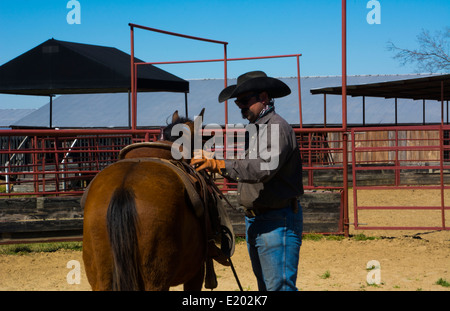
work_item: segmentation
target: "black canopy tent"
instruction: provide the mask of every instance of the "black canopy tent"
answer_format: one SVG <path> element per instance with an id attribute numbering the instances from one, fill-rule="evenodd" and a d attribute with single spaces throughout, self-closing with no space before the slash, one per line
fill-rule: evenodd
<path id="1" fill-rule="evenodd" d="M 0 66 L 0 93 L 22 95 L 35 95 L 50 96 L 50 109 L 52 109 L 52 96 L 62 94 L 109 93 L 130 92 L 131 86 L 131 56 L 115 48 L 68 42 L 50 39 L 25 53 Z M 142 92 L 180 92 L 185 93 L 189 92 L 189 82 L 152 65 L 147 65 L 139 68 L 137 79 L 137 91 Z M 50 111 L 50 128 L 51 126 L 52 111 Z M 136 63 L 142 61 L 135 58 Z"/>
<path id="2" fill-rule="evenodd" d="M 423 100 L 423 122 L 425 125 L 425 100 L 432 100 L 441 101 L 441 122 L 444 122 L 444 101 L 447 101 L 447 124 L 448 122 L 448 100 L 450 100 L 450 74 L 444 74 L 440 75 L 435 75 L 419 78 L 398 80 L 392 81 L 366 84 L 352 85 L 347 85 L 346 89 L 347 95 L 355 97 L 358 96 L 363 97 L 363 120 L 365 120 L 365 97 L 370 97 L 395 98 L 395 122 L 397 125 L 397 98 L 411 99 L 416 100 Z M 342 95 L 342 87 L 339 86 L 314 89 L 310 90 L 311 94 L 325 94 Z"/>

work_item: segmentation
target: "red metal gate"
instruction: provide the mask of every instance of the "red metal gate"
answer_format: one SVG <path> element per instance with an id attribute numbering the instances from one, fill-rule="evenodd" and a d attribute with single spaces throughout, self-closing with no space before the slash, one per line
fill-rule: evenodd
<path id="1" fill-rule="evenodd" d="M 450 142 L 449 138 L 450 126 L 446 125 L 408 126 L 365 128 L 355 128 L 351 129 L 352 153 L 352 170 L 354 223 L 355 229 L 392 229 L 415 230 L 419 229 L 436 230 L 449 230 L 447 213 L 450 208 L 449 186 L 450 180 Z M 379 211 L 392 213 L 392 225 L 367 223 L 361 214 L 372 211 Z M 359 200 L 361 191 L 368 191 L 382 193 L 378 203 L 370 206 Z M 401 203 L 396 205 L 384 202 L 387 197 L 383 197 L 383 191 L 386 195 L 388 191 L 394 191 L 402 198 Z M 416 213 L 416 223 L 406 224 L 401 221 L 402 213 Z M 423 202 L 420 197 L 426 192 L 433 192 L 433 199 Z M 369 178 L 363 178 L 364 174 Z"/>

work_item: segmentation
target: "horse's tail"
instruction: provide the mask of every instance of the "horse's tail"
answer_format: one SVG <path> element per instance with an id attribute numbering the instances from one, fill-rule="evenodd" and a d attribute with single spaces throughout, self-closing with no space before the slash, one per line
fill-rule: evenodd
<path id="1" fill-rule="evenodd" d="M 127 291 L 143 289 L 143 283 L 140 271 L 140 265 L 137 236 L 138 230 L 136 205 L 133 191 L 123 187 L 119 187 L 114 191 L 108 207 L 107 216 L 107 225 L 109 238 L 114 261 L 113 280 L 113 290 L 120 290 Z"/>

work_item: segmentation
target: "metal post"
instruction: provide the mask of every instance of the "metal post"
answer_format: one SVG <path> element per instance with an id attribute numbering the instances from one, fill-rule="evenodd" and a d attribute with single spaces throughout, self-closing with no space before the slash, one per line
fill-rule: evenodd
<path id="1" fill-rule="evenodd" d="M 226 43 L 222 44 L 224 45 L 224 88 L 228 87 L 227 86 L 227 75 L 228 77 L 227 68 L 227 45 Z M 225 115 L 225 127 L 228 123 L 228 101 L 227 99 L 224 103 Z"/>
<path id="2" fill-rule="evenodd" d="M 347 129 L 347 75 L 346 52 L 346 1 L 342 0 L 342 128 L 345 132 Z"/>
<path id="3" fill-rule="evenodd" d="M 441 211 L 442 223 L 442 227 L 444 230 L 446 226 L 445 221 L 445 202 L 444 191 L 445 187 L 444 182 L 444 110 L 443 112 L 444 105 L 444 82 L 442 79 L 441 84 L 441 114 L 440 137 L 440 180 L 441 202 Z"/>
<path id="4" fill-rule="evenodd" d="M 449 123 L 449 102 L 447 99 L 446 103 L 446 107 L 447 121 L 447 126 Z"/>
<path id="5" fill-rule="evenodd" d="M 227 140 L 228 124 L 228 100 L 225 100 L 224 104 L 225 120 L 225 135 L 223 135 L 224 139 L 223 141 L 224 145 L 223 150 L 223 158 L 225 159 L 227 158 L 228 148 Z M 228 70 L 227 63 L 228 65 L 227 54 L 227 44 L 225 43 L 223 44 L 224 48 L 224 87 L 225 89 L 228 85 L 227 81 L 228 77 Z M 223 184 L 222 186 L 226 189 L 228 188 L 228 184 L 229 182 L 227 178 L 223 178 Z"/>
<path id="6" fill-rule="evenodd" d="M 5 165 L 5 174 L 6 172 L 5 180 L 6 186 L 5 191 L 6 193 L 10 193 L 11 192 L 10 189 L 10 185 L 9 170 L 8 165 L 9 167 L 9 163 L 8 161 Z"/>
<path id="7" fill-rule="evenodd" d="M 353 190 L 353 197 L 354 219 L 354 225 L 355 229 L 358 229 L 358 214 L 357 193 L 357 187 L 356 166 L 356 134 L 354 130 L 354 129 L 351 130 L 352 144 L 352 170 Z"/>
<path id="8" fill-rule="evenodd" d="M 135 72 L 134 51 L 134 29 L 132 25 L 130 25 L 131 50 L 131 92 L 132 96 L 131 101 L 131 128 L 132 130 L 136 130 L 136 107 L 137 105 L 136 101 L 137 97 L 136 98 Z"/>
<path id="9" fill-rule="evenodd" d="M 363 96 L 363 108 L 362 106 L 363 114 L 363 126 L 365 126 L 365 96 Z"/>
<path id="10" fill-rule="evenodd" d="M 58 149 L 59 141 L 58 137 L 55 137 L 53 140 L 54 147 L 55 167 L 55 191 L 58 193 L 60 191 L 59 186 L 60 179 L 59 166 L 59 160 Z M 46 170 L 46 169 L 44 166 L 44 174 Z"/>
<path id="11" fill-rule="evenodd" d="M 50 116 L 49 117 L 49 128 L 52 128 L 52 109 L 53 111 L 52 106 L 52 99 L 53 95 L 50 95 L 50 99 L 49 112 Z"/>
<path id="12" fill-rule="evenodd" d="M 442 225 L 442 229 L 445 229 L 446 225 L 445 224 L 445 202 L 444 191 L 445 187 L 444 182 L 444 131 L 443 124 L 441 124 L 439 133 L 440 137 L 440 185 L 441 205 L 441 213 Z"/>
<path id="13" fill-rule="evenodd" d="M 33 164 L 32 162 L 33 170 L 33 176 L 34 188 L 34 192 L 38 192 L 39 190 L 38 181 L 38 177 L 37 173 L 38 169 L 38 156 L 37 152 L 38 148 L 38 137 L 36 136 L 34 136 L 33 143 L 34 141 L 34 146 L 32 146 L 36 152 L 34 153 L 33 154 Z"/>
<path id="14" fill-rule="evenodd" d="M 423 125 L 425 125 L 426 121 L 426 120 L 425 113 L 426 115 L 425 110 L 425 99 L 423 99 Z"/>
<path id="15" fill-rule="evenodd" d="M 395 186 L 400 186 L 400 171 L 399 150 L 399 138 L 398 134 L 399 132 L 396 128 L 395 133 L 395 166 L 394 170 L 395 174 Z"/>
<path id="16" fill-rule="evenodd" d="M 444 123 L 444 82 L 442 79 L 441 84 L 441 125 L 445 124 Z"/>
<path id="17" fill-rule="evenodd" d="M 128 90 L 128 128 L 131 128 L 131 90 Z"/>
<path id="18" fill-rule="evenodd" d="M 5 170 L 6 176 L 5 180 L 6 184 L 6 193 L 10 193 L 11 190 L 10 185 L 10 181 L 9 174 L 8 174 L 10 170 L 10 160 L 8 160 L 5 164 Z M 9 137 L 8 140 L 8 151 L 11 151 L 11 137 Z M 7 156 L 9 156 L 10 153 L 8 152 Z"/>
<path id="19" fill-rule="evenodd" d="M 188 117 L 188 99 L 186 91 L 184 94 L 185 94 L 185 115 L 187 119 Z"/>
<path id="20" fill-rule="evenodd" d="M 313 166 L 312 155 L 312 146 L 313 134 L 314 133 L 310 132 L 308 134 L 308 167 L 312 168 L 311 167 Z M 313 182 L 314 173 L 313 170 L 309 169 L 308 172 L 308 186 L 312 187 L 314 183 Z"/>
<path id="21" fill-rule="evenodd" d="M 296 56 L 297 60 L 297 78 L 298 90 L 299 108 L 299 123 L 301 129 L 303 127 L 302 116 L 302 110 L 301 95 L 301 91 L 300 72 L 300 59 L 299 61 L 300 55 L 298 55 Z"/>
<path id="22" fill-rule="evenodd" d="M 348 147 L 347 118 L 347 79 L 346 56 L 346 0 L 342 0 L 342 120 L 343 142 L 343 192 L 344 200 L 343 198 L 344 220 L 344 232 L 345 236 L 349 236 L 349 229 L 348 206 Z"/>
<path id="23" fill-rule="evenodd" d="M 348 206 L 348 134 L 347 132 L 343 132 L 343 192 L 344 200 L 343 198 L 344 220 L 343 218 L 344 224 L 344 234 L 347 238 L 349 235 L 349 229 Z M 355 159 L 352 160 L 355 161 Z"/>
<path id="24" fill-rule="evenodd" d="M 398 125 L 398 119 L 397 106 L 398 108 L 397 98 L 395 98 L 395 125 Z"/>

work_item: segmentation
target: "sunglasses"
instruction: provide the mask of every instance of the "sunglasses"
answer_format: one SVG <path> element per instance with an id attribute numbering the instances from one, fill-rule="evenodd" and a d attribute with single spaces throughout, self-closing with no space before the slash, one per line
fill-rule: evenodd
<path id="1" fill-rule="evenodd" d="M 259 97 L 259 93 L 252 93 L 254 94 L 250 94 L 242 98 L 238 99 L 235 100 L 235 103 L 239 106 L 241 106 L 246 107 L 251 98 L 255 97 Z"/>

